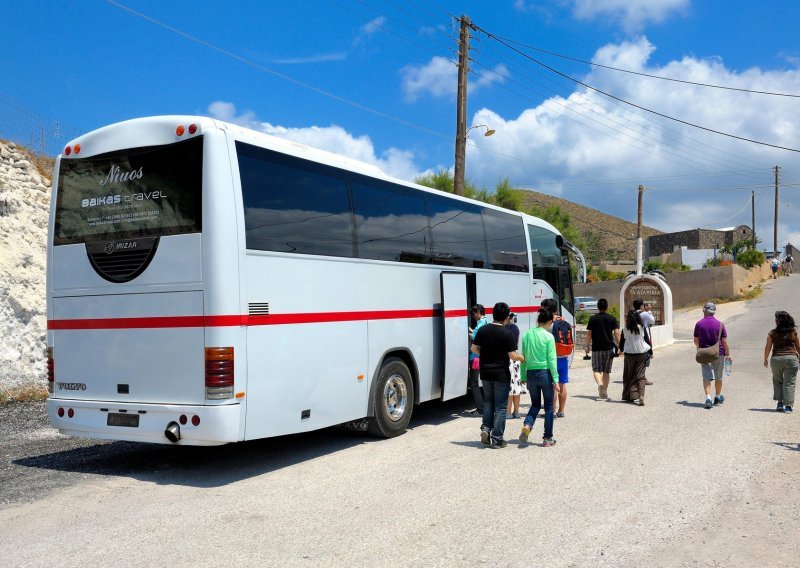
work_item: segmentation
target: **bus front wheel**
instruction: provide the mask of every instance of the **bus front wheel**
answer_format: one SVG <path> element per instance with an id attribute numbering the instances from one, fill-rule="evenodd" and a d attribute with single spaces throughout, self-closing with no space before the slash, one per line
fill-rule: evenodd
<path id="1" fill-rule="evenodd" d="M 404 362 L 398 358 L 389 358 L 383 365 L 378 375 L 373 391 L 373 415 L 368 418 L 368 433 L 374 436 L 386 438 L 394 437 L 404 433 L 409 423 L 413 409 L 414 395 L 414 388 L 410 371 Z"/>

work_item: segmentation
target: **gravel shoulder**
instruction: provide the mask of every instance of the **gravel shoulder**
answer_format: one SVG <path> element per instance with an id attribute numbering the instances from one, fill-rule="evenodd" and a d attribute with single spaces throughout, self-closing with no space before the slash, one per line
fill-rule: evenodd
<path id="1" fill-rule="evenodd" d="M 797 557 L 800 466 L 798 417 L 773 412 L 770 375 L 760 364 L 764 338 L 776 305 L 791 307 L 790 278 L 768 284 L 764 296 L 751 302 L 720 305 L 719 315 L 729 328 L 735 371 L 725 385 L 726 404 L 708 411 L 702 408 L 702 385 L 693 355 L 690 330 L 700 314 L 690 310 L 676 314 L 676 338 L 684 340 L 658 350 L 648 376 L 654 381 L 643 408 L 613 400 L 599 402 L 587 362 L 576 359 L 572 370 L 566 418 L 555 421 L 556 448 L 540 447 L 541 420 L 537 421 L 530 446 L 487 450 L 478 441 L 479 420 L 465 415 L 466 400 L 425 405 L 417 411 L 408 434 L 392 440 L 373 440 L 334 430 L 214 448 L 182 448 L 66 439 L 48 429 L 38 417 L 28 429 L 7 428 L 9 407 L 0 407 L 0 527 L 0 558 L 12 566 L 77 565 L 194 565 L 369 566 L 540 566 L 790 566 Z M 616 361 L 610 394 L 619 399 L 622 361 Z M 509 440 L 517 436 L 522 420 L 510 420 L 506 430 Z"/>

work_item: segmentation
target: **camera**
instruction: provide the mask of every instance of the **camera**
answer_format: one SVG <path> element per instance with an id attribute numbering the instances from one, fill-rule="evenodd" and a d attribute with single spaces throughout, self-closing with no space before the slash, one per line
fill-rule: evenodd
<path id="1" fill-rule="evenodd" d="M 517 322 L 517 314 L 513 312 L 512 312 L 509 314 L 510 322 L 516 324 Z"/>

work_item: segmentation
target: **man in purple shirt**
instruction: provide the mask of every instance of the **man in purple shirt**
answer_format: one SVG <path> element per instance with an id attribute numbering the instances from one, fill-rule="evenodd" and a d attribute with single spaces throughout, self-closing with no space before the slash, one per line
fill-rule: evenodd
<path id="1" fill-rule="evenodd" d="M 724 398 L 722 394 L 722 382 L 725 360 L 732 361 L 727 340 L 727 332 L 723 323 L 715 318 L 716 306 L 713 302 L 707 302 L 703 307 L 704 318 L 696 323 L 694 330 L 694 343 L 697 348 L 710 347 L 719 341 L 719 356 L 714 363 L 701 363 L 702 376 L 706 398 L 704 408 L 711 409 L 713 405 L 718 405 L 724 403 Z M 712 404 L 711 385 L 714 379 L 716 395 Z"/>

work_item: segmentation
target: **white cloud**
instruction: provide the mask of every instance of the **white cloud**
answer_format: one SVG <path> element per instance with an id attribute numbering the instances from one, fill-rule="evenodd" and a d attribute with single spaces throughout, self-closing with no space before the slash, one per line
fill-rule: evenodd
<path id="1" fill-rule="evenodd" d="M 407 65 L 400 72 L 403 91 L 408 102 L 415 102 L 424 95 L 454 98 L 457 93 L 457 65 L 452 61 L 440 56 L 434 56 L 427 64 L 420 66 Z M 509 77 L 509 71 L 504 65 L 500 64 L 490 71 L 482 68 L 473 69 L 468 88 L 470 93 L 493 84 L 503 83 Z"/>
<path id="2" fill-rule="evenodd" d="M 648 22 L 659 23 L 665 20 L 673 14 L 686 12 L 690 4 L 690 0 L 572 0 L 574 18 L 581 20 L 593 20 L 601 17 L 612 21 L 621 23 L 628 32 L 638 31 Z"/>
<path id="3" fill-rule="evenodd" d="M 509 175 L 512 182 L 569 199 L 633 221 L 636 217 L 636 186 L 646 184 L 644 222 L 661 230 L 679 230 L 702 226 L 750 224 L 750 209 L 746 205 L 752 185 L 757 192 L 756 205 L 757 221 L 766 245 L 772 246 L 772 166 L 782 165 L 784 183 L 800 183 L 800 157 L 797 153 L 777 150 L 713 134 L 655 116 L 611 100 L 599 94 L 581 88 L 564 97 L 553 97 L 537 106 L 507 117 L 489 108 L 480 109 L 471 119 L 473 124 L 487 124 L 498 132 L 491 139 L 470 137 L 470 141 L 495 153 L 467 147 L 467 176 L 482 185 L 493 186 L 497 179 Z M 673 83 L 596 68 L 584 79 L 586 83 L 642 106 L 693 123 L 741 136 L 794 148 L 800 146 L 800 115 L 795 111 L 796 99 L 759 95 Z M 738 72 L 730 69 L 718 58 L 685 57 L 658 68 L 648 61 L 655 48 L 645 37 L 636 41 L 604 46 L 596 51 L 595 62 L 637 71 L 687 80 L 763 91 L 800 92 L 800 69 L 780 71 L 753 68 Z M 784 189 L 785 200 L 792 205 L 781 209 L 780 245 L 798 234 L 789 232 L 800 224 L 800 185 Z"/>
<path id="4" fill-rule="evenodd" d="M 209 105 L 208 112 L 212 117 L 316 148 L 352 158 L 380 167 L 383 171 L 397 178 L 408 180 L 425 173 L 415 165 L 413 152 L 392 147 L 378 154 L 370 138 L 366 135 L 354 136 L 338 125 L 322 126 L 311 126 L 294 128 L 277 125 L 261 121 L 250 111 L 239 113 L 232 102 L 215 101 Z"/>
<path id="5" fill-rule="evenodd" d="M 317 54 L 306 56 L 287 58 L 280 58 L 272 60 L 276 64 L 305 64 L 325 62 L 336 61 L 344 61 L 347 57 L 347 53 L 343 52 L 337 52 L 335 53 L 329 53 Z"/>
<path id="6" fill-rule="evenodd" d="M 352 41 L 352 45 L 355 47 L 363 44 L 367 38 L 382 30 L 386 21 L 386 16 L 379 16 L 360 27 L 358 32 Z"/>

